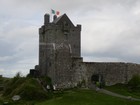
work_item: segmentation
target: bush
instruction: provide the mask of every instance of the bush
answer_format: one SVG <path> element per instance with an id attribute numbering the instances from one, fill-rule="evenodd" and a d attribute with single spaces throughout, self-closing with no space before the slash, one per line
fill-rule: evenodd
<path id="1" fill-rule="evenodd" d="M 40 79 L 41 83 L 43 86 L 44 87 L 46 88 L 48 84 L 50 87 L 51 92 L 53 89 L 53 87 L 52 82 L 50 77 L 46 76 L 42 76 Z"/>
<path id="2" fill-rule="evenodd" d="M 20 94 L 23 99 L 28 100 L 39 100 L 46 99 L 47 98 L 47 94 L 36 86 L 30 85 L 27 85 L 23 86 L 21 90 L 23 90 L 19 92 L 22 92 Z"/>
<path id="3" fill-rule="evenodd" d="M 47 96 L 46 92 L 43 91 L 45 90 L 43 90 L 41 85 L 39 84 L 35 78 L 32 78 L 18 77 L 19 78 L 15 77 L 11 79 L 11 81 L 10 79 L 6 85 L 6 87 L 3 95 L 10 98 L 11 97 L 15 95 L 20 95 L 22 99 L 27 100 L 42 100 L 47 98 Z"/>
<path id="4" fill-rule="evenodd" d="M 130 81 L 129 80 L 128 85 L 132 92 L 133 91 L 140 91 L 140 75 L 134 75 Z"/>
<path id="5" fill-rule="evenodd" d="M 7 82 L 5 86 L 4 93 L 3 95 L 6 96 L 11 96 L 15 95 L 16 91 L 15 90 L 21 86 L 25 81 L 26 79 L 23 77 L 17 78 L 15 77 L 10 80 L 8 81 Z"/>
<path id="6" fill-rule="evenodd" d="M 44 85 L 52 85 L 52 83 L 51 78 L 47 76 L 44 76 L 39 79 L 43 82 Z"/>

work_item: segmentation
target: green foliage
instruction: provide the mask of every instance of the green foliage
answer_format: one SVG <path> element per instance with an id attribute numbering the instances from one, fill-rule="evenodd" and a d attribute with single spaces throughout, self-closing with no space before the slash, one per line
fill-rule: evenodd
<path id="1" fill-rule="evenodd" d="M 49 85 L 51 90 L 53 90 L 53 86 L 52 83 L 51 78 L 47 76 L 42 76 L 40 79 L 43 86 L 46 87 L 48 85 Z"/>
<path id="2" fill-rule="evenodd" d="M 47 76 L 44 76 L 39 79 L 43 82 L 44 85 L 51 85 L 52 84 L 51 79 L 51 78 Z"/>
<path id="3" fill-rule="evenodd" d="M 86 83 L 87 82 L 83 79 L 80 83 L 80 80 L 79 83 L 77 85 L 78 88 L 85 87 Z"/>
<path id="4" fill-rule="evenodd" d="M 0 77 L 0 84 L 4 83 L 3 82 L 3 77 Z"/>
<path id="5" fill-rule="evenodd" d="M 9 82 L 9 78 L 1 77 L 0 78 L 0 92 L 2 93 L 4 89 L 5 85 L 7 82 L 8 80 Z"/>
<path id="6" fill-rule="evenodd" d="M 15 77 L 13 78 L 7 82 L 5 90 L 3 95 L 7 97 L 11 97 L 15 95 L 20 95 L 22 99 L 27 100 L 42 100 L 47 98 L 47 96 L 46 92 L 43 91 L 45 90 L 43 90 L 41 85 L 39 84 L 35 78 L 32 78 L 18 77 L 19 78 Z"/>
<path id="7" fill-rule="evenodd" d="M 140 93 L 140 75 L 134 75 L 130 81 L 128 83 L 129 88 L 130 86 L 131 91 L 139 91 Z"/>
<path id="8" fill-rule="evenodd" d="M 3 91 L 3 87 L 4 83 L 3 77 L 0 77 L 0 91 Z"/>
<path id="9" fill-rule="evenodd" d="M 33 78 L 33 77 L 29 72 L 29 75 L 28 73 L 26 77 L 29 78 Z"/>
<path id="10" fill-rule="evenodd" d="M 20 78 L 21 77 L 21 73 L 19 72 L 17 72 L 14 78 Z"/>
<path id="11" fill-rule="evenodd" d="M 15 92 L 16 94 L 16 89 L 20 87 L 19 86 L 23 85 L 21 84 L 24 83 L 26 79 L 23 77 L 19 78 L 15 77 L 10 80 L 8 81 L 7 82 L 5 86 L 4 94 L 2 95 L 7 96 L 11 96 L 16 95 Z"/>
<path id="12" fill-rule="evenodd" d="M 19 94 L 21 95 L 23 99 L 28 100 L 41 100 L 47 98 L 47 94 L 39 88 L 37 86 L 31 85 L 23 85 L 25 86 L 21 87 L 20 91 L 17 93 L 21 93 Z"/>

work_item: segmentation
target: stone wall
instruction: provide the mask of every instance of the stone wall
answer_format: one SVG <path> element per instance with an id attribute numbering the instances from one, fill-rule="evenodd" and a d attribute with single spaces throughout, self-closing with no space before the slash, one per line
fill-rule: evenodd
<path id="1" fill-rule="evenodd" d="M 140 65 L 138 64 L 129 63 L 117 62 L 109 62 L 111 63 L 107 62 L 78 62 L 80 63 L 75 63 L 76 66 L 74 68 L 76 72 L 75 73 L 75 77 L 76 77 L 75 81 L 79 82 L 83 80 L 86 81 L 86 87 L 90 87 L 92 84 L 91 77 L 94 75 L 101 75 L 103 79 L 103 82 L 108 86 L 113 85 L 119 83 L 124 83 L 124 84 L 128 82 L 132 77 L 133 75 L 138 74 L 140 75 Z"/>
<path id="2" fill-rule="evenodd" d="M 72 73 L 71 69 L 72 71 L 71 66 L 71 55 L 69 51 L 71 49 L 64 47 L 62 47 L 56 50 L 56 52 L 57 52 L 55 56 L 55 73 L 54 71 L 55 76 L 56 77 L 52 78 L 54 84 L 57 85 L 57 88 L 67 88 L 71 86 L 68 86 L 72 83 L 70 83 L 72 80 L 71 81 L 72 77 L 71 77 L 73 73 Z"/>

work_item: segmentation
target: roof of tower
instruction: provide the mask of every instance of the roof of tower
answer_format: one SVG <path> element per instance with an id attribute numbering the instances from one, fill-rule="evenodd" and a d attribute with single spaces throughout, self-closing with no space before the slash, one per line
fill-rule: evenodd
<path id="1" fill-rule="evenodd" d="M 64 14 L 54 20 L 53 23 L 58 24 L 64 24 L 64 21 L 68 23 L 66 24 L 68 24 L 73 27 L 74 27 L 74 25 L 66 14 Z"/>

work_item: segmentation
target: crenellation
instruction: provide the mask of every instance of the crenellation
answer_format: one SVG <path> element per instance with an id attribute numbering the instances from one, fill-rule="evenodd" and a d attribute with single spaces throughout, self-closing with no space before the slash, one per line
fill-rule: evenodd
<path id="1" fill-rule="evenodd" d="M 82 26 L 78 24 L 77 27 L 76 25 L 77 30 L 81 31 L 82 30 Z"/>

